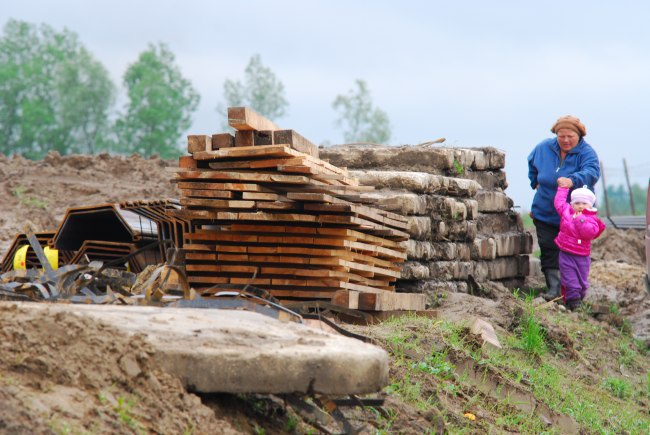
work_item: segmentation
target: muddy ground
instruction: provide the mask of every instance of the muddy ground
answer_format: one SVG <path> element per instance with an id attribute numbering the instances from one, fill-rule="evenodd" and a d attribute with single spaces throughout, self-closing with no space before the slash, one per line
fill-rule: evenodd
<path id="1" fill-rule="evenodd" d="M 0 433 L 138 433 L 260 433 L 262 425 L 267 433 L 288 433 L 291 425 L 299 433 L 302 423 L 276 399 L 227 396 L 198 397 L 185 391 L 176 379 L 159 368 L 151 359 L 151 350 L 141 337 L 127 337 L 106 326 L 72 316 L 63 316 L 51 319 L 34 318 L 19 309 L 7 308 L 0 314 Z M 176 162 L 136 156 L 126 158 L 106 155 L 62 157 L 51 153 L 43 160 L 34 162 L 18 157 L 0 157 L 0 255 L 4 255 L 14 236 L 30 221 L 37 231 L 55 230 L 68 207 L 134 200 L 173 198 L 178 196 L 167 167 L 175 166 Z M 593 246 L 592 286 L 588 298 L 593 303 L 605 302 L 616 305 L 638 339 L 650 341 L 650 300 L 643 285 L 644 261 L 644 236 L 642 232 L 609 229 Z M 479 316 L 506 330 L 512 327 L 515 305 L 508 289 L 486 287 L 487 298 L 449 293 L 437 308 L 441 317 L 456 321 Z M 389 395 L 386 401 L 401 415 L 398 421 L 403 433 L 419 433 L 422 428 L 430 430 L 439 426 L 440 415 L 424 414 Z M 369 415 L 361 415 L 358 421 L 368 420 L 366 427 L 369 434 L 377 429 Z M 381 335 L 380 330 L 364 329 L 366 335 Z M 440 405 L 449 409 L 460 406 L 452 402 Z M 260 407 L 266 412 L 256 414 Z"/>

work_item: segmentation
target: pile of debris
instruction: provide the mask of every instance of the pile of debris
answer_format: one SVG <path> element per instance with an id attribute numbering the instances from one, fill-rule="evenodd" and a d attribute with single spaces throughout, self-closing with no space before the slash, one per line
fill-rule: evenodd
<path id="1" fill-rule="evenodd" d="M 425 297 L 421 294 L 396 294 L 395 287 L 408 246 L 407 220 L 403 215 L 371 206 L 378 200 L 362 195 L 375 189 L 371 186 L 363 186 L 344 169 L 319 159 L 317 147 L 293 130 L 282 130 L 267 119 L 247 108 L 229 108 L 227 117 L 236 134 L 194 135 L 188 136 L 188 156 L 180 157 L 173 179 L 180 191 L 180 201 L 144 201 L 72 208 L 68 210 L 57 231 L 41 235 L 37 245 L 45 250 L 56 249 L 59 256 L 52 268 L 103 261 L 102 270 L 109 266 L 138 273 L 149 266 L 167 262 L 176 272 L 167 284 L 186 283 L 179 288 L 186 295 L 190 286 L 200 297 L 209 297 L 235 286 L 257 286 L 281 301 L 332 301 L 345 308 L 375 311 L 425 309 Z M 26 256 L 20 270 L 44 265 L 35 259 L 37 248 L 25 246 L 25 234 L 17 236 L 1 263 L 4 273 L 15 267 L 19 251 Z M 17 276 L 13 273 L 2 278 L 5 282 Z"/>

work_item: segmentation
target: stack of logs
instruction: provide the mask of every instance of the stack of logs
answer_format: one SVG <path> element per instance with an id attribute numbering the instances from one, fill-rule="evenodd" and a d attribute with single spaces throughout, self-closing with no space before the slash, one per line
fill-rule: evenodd
<path id="1" fill-rule="evenodd" d="M 181 193 L 181 209 L 170 213 L 189 222 L 191 230 L 185 234 L 183 248 L 188 279 L 192 287 L 202 290 L 203 294 L 219 291 L 229 285 L 253 285 L 267 290 L 280 300 L 335 300 L 349 308 L 373 310 L 404 309 L 424 309 L 424 295 L 395 294 L 395 282 L 401 272 L 401 264 L 406 258 L 408 221 L 403 215 L 368 206 L 376 201 L 359 195 L 375 188 L 362 186 L 347 171 L 319 159 L 317 147 L 293 130 L 284 130 L 248 108 L 228 108 L 229 124 L 236 129 L 235 134 L 193 135 L 188 137 L 188 156 L 181 157 L 174 178 Z"/>
<path id="2" fill-rule="evenodd" d="M 431 303 L 444 291 L 472 292 L 480 290 L 481 285 L 487 281 L 499 281 L 509 288 L 522 287 L 529 270 L 529 255 L 532 251 L 532 235 L 524 231 L 519 214 L 512 209 L 513 202 L 504 192 L 507 186 L 505 175 L 505 153 L 492 147 L 467 149 L 424 146 L 405 146 L 397 147 L 358 145 L 343 145 L 320 149 L 321 157 L 336 165 L 345 166 L 364 184 L 376 186 L 378 191 L 363 194 L 376 200 L 377 207 L 408 216 L 408 260 L 403 265 L 402 274 L 396 285 L 397 291 L 426 293 Z"/>

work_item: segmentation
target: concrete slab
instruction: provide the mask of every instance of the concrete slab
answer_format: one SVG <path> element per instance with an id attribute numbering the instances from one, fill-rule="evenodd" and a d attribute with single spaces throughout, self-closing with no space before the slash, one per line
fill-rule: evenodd
<path id="1" fill-rule="evenodd" d="M 42 311 L 42 316 L 52 316 L 62 312 L 94 318 L 128 334 L 144 334 L 156 350 L 155 359 L 166 369 L 179 377 L 188 390 L 198 392 L 257 393 L 274 393 L 311 392 L 336 395 L 361 394 L 378 391 L 388 384 L 389 355 L 381 348 L 350 338 L 291 322 L 283 322 L 254 312 L 226 310 L 169 308 L 139 306 L 88 305 L 0 302 L 0 304 L 16 304 L 27 310 Z"/>

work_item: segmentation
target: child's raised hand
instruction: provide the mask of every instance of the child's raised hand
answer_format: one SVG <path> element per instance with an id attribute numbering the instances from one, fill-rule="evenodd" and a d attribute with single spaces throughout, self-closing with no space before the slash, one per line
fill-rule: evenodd
<path id="1" fill-rule="evenodd" d="M 573 183 L 571 179 L 566 177 L 560 177 L 557 179 L 557 183 L 559 187 L 567 188 L 571 188 L 573 185 Z"/>

